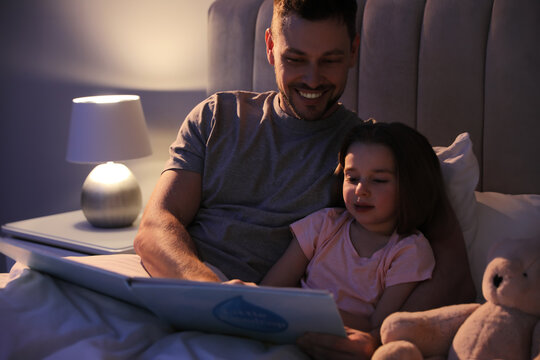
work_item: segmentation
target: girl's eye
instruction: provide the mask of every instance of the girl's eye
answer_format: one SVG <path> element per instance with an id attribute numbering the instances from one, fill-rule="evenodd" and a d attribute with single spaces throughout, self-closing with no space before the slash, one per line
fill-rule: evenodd
<path id="1" fill-rule="evenodd" d="M 386 183 L 389 181 L 386 179 L 373 179 L 373 182 L 378 183 Z"/>

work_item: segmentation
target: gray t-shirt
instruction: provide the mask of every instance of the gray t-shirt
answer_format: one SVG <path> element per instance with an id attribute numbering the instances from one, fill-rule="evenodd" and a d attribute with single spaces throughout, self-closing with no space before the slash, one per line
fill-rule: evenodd
<path id="1" fill-rule="evenodd" d="M 276 92 L 255 93 L 238 91 L 217 93 L 196 106 L 182 124 L 177 138 L 170 148 L 170 158 L 164 170 L 181 169 L 198 172 L 202 175 L 202 199 L 200 208 L 194 220 L 187 228 L 195 243 L 201 258 L 221 269 L 227 277 L 258 282 L 285 250 L 292 237 L 288 226 L 293 222 L 319 209 L 333 205 L 337 199 L 331 191 L 334 181 L 333 173 L 337 165 L 337 156 L 343 137 L 351 127 L 359 123 L 358 116 L 341 106 L 330 117 L 317 121 L 305 121 L 287 115 L 279 106 L 279 97 Z"/>

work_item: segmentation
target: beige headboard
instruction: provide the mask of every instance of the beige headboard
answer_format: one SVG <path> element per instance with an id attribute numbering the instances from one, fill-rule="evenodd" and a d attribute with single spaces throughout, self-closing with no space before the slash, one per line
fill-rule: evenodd
<path id="1" fill-rule="evenodd" d="M 458 133 L 466 131 L 470 133 L 481 170 L 479 190 L 509 193 L 540 193 L 540 20 L 540 0 L 358 0 L 358 17 L 357 28 L 362 38 L 357 67 L 350 72 L 348 86 L 341 101 L 364 118 L 373 117 L 380 121 L 401 121 L 417 128 L 429 138 L 433 145 L 449 145 Z M 238 89 L 261 91 L 276 89 L 273 68 L 266 62 L 264 32 L 271 20 L 272 0 L 216 0 L 209 10 L 209 75 L 208 92 Z"/>

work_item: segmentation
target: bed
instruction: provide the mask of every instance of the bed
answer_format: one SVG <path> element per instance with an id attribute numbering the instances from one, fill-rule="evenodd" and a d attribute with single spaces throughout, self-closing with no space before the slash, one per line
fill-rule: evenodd
<path id="1" fill-rule="evenodd" d="M 540 104 L 540 47 L 536 38 L 540 31 L 540 3 L 536 0 L 446 0 L 428 1 L 358 0 L 358 29 L 361 35 L 361 46 L 357 66 L 350 72 L 348 85 L 341 101 L 364 118 L 372 117 L 380 121 L 401 121 L 415 127 L 427 136 L 438 153 L 449 194 L 464 234 L 475 285 L 479 286 L 487 250 L 494 241 L 533 236 L 540 240 Z M 16 264 L 9 274 L 0 274 L 0 358 L 50 359 L 65 358 L 134 358 L 239 359 L 300 359 L 307 358 L 295 345 L 274 345 L 244 338 L 190 331 L 175 331 L 149 312 Z M 265 58 L 264 31 L 271 21 L 272 0 L 216 0 L 210 7 L 208 17 L 209 74 L 208 93 L 237 89 L 260 91 L 275 89 L 274 75 Z"/>

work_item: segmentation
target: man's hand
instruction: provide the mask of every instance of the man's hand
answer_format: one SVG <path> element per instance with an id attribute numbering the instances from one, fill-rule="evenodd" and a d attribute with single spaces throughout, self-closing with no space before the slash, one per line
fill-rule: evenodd
<path id="1" fill-rule="evenodd" d="M 234 279 L 230 280 L 222 282 L 222 284 L 229 285 L 238 285 L 253 286 L 257 287 L 257 284 L 253 282 L 246 282 L 239 279 Z"/>
<path id="2" fill-rule="evenodd" d="M 356 360 L 369 359 L 379 344 L 377 340 L 369 333 L 345 327 L 347 338 L 343 338 L 338 336 L 318 333 L 308 333 L 300 337 L 297 341 L 298 346 L 305 352 L 317 360 L 330 359 L 343 360 L 354 359 Z"/>

